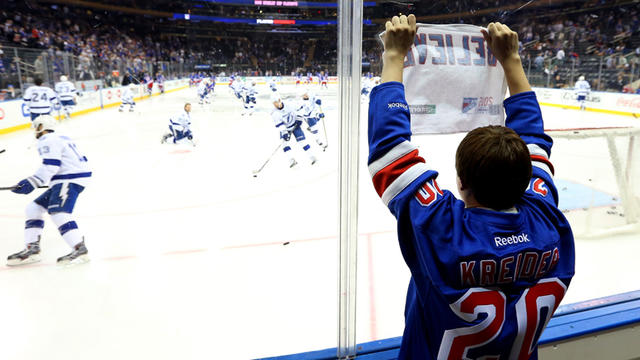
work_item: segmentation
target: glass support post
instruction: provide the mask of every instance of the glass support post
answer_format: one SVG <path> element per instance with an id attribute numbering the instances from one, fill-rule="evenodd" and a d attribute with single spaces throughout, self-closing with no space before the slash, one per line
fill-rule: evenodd
<path id="1" fill-rule="evenodd" d="M 360 98 L 360 89 L 362 65 L 362 22 L 363 0 L 339 0 L 338 9 L 338 68 L 340 125 L 339 130 L 339 211 L 340 215 L 339 228 L 339 273 L 338 336 L 337 359 L 354 359 L 356 355 L 356 295 L 358 190 Z"/>

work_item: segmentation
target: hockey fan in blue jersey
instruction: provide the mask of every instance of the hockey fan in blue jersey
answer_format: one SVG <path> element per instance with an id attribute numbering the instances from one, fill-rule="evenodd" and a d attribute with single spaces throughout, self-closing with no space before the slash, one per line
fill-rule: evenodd
<path id="1" fill-rule="evenodd" d="M 273 93 L 271 97 L 271 101 L 274 106 L 271 115 L 275 126 L 280 132 L 280 137 L 283 142 L 283 149 L 284 153 L 289 155 L 289 166 L 293 167 L 297 164 L 290 144 L 292 135 L 295 139 L 296 143 L 300 145 L 305 153 L 308 154 L 310 162 L 313 166 L 317 160 L 313 153 L 310 146 L 307 141 L 301 126 L 302 122 L 302 116 L 299 112 L 301 107 L 290 100 L 283 101 L 277 93 Z"/>
<path id="2" fill-rule="evenodd" d="M 32 121 L 42 115 L 49 115 L 54 106 L 59 102 L 57 94 L 50 88 L 42 85 L 43 83 L 42 79 L 37 78 L 33 81 L 35 85 L 26 89 L 23 98 L 28 107 Z"/>
<path id="3" fill-rule="evenodd" d="M 313 94 L 306 88 L 301 91 L 301 96 L 300 113 L 302 114 L 303 118 L 307 124 L 307 129 L 315 138 L 317 144 L 325 151 L 327 145 L 326 140 L 319 130 L 319 125 L 321 121 L 324 121 L 325 114 L 323 112 L 321 107 L 322 103 L 321 99 L 317 96 Z"/>
<path id="4" fill-rule="evenodd" d="M 437 182 L 438 173 L 430 168 L 428 158 L 443 154 L 428 154 L 425 161 L 411 142 L 410 112 L 405 97 L 402 81 L 403 61 L 415 37 L 415 16 L 395 17 L 385 25 L 382 84 L 373 89 L 370 96 L 368 135 L 370 153 L 368 163 L 375 189 L 396 219 L 400 249 L 411 274 L 405 309 L 405 325 L 399 359 L 537 359 L 537 344 L 540 334 L 565 295 L 574 272 L 574 242 L 569 224 L 557 206 L 559 197 L 553 180 L 553 167 L 548 159 L 553 141 L 544 132 L 540 108 L 525 76 L 518 53 L 518 38 L 516 33 L 500 23 L 491 23 L 483 34 L 489 47 L 504 69 L 511 96 L 504 101 L 507 127 L 495 126 L 482 127 L 469 132 L 460 144 L 456 153 L 459 200 L 450 192 L 440 188 Z"/>
<path id="5" fill-rule="evenodd" d="M 170 123 L 169 125 L 170 133 L 164 135 L 162 139 L 162 143 L 170 142 L 174 144 L 185 142 L 189 142 L 192 146 L 196 146 L 193 140 L 193 135 L 190 128 L 191 122 L 191 104 L 187 102 L 184 106 L 183 111 L 170 118 Z"/>
<path id="6" fill-rule="evenodd" d="M 40 261 L 40 241 L 44 225 L 44 216 L 47 211 L 64 240 L 72 249 L 71 253 L 57 259 L 58 264 L 82 263 L 88 261 L 84 238 L 76 223 L 73 211 L 79 195 L 87 185 L 92 174 L 89 167 L 87 158 L 82 154 L 74 142 L 69 138 L 54 132 L 56 121 L 51 115 L 42 115 L 35 119 L 32 124 L 36 134 L 38 151 L 42 160 L 42 166 L 33 175 L 19 182 L 12 191 L 19 194 L 30 194 L 35 188 L 48 185 L 48 189 L 27 206 L 26 211 L 25 240 L 26 246 L 25 250 L 9 256 L 7 262 L 11 266 L 31 263 Z"/>

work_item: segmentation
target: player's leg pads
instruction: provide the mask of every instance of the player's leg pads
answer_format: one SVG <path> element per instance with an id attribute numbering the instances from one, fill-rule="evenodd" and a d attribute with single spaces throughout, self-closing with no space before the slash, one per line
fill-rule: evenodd
<path id="1" fill-rule="evenodd" d="M 310 148 L 310 146 L 311 145 L 307 144 L 303 146 L 303 150 L 305 151 L 308 151 Z"/>
<path id="2" fill-rule="evenodd" d="M 286 145 L 283 149 L 284 152 L 287 152 L 291 150 L 291 147 L 287 145 L 287 147 Z"/>
<path id="3" fill-rule="evenodd" d="M 295 137 L 297 142 L 299 142 L 305 140 L 306 138 L 302 129 L 298 126 L 292 131 Z"/>
<path id="4" fill-rule="evenodd" d="M 52 220 L 58 228 L 61 235 L 67 244 L 71 247 L 75 246 L 83 241 L 83 237 L 78 229 L 78 225 L 73 219 L 73 215 L 68 213 L 57 213 L 51 215 Z"/>
<path id="5" fill-rule="evenodd" d="M 73 183 L 66 182 L 64 183 L 59 183 L 54 185 L 50 188 L 51 192 L 47 209 L 49 214 L 62 213 L 72 213 L 79 194 L 84 190 L 83 186 Z"/>

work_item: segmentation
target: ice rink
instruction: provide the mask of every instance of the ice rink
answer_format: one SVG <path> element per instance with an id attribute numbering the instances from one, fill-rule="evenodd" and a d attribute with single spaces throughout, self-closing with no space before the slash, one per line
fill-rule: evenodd
<path id="1" fill-rule="evenodd" d="M 198 106 L 194 88 L 139 101 L 135 112 L 119 113 L 116 107 L 76 117 L 60 124 L 58 131 L 71 137 L 89 160 L 94 179 L 80 197 L 74 213 L 79 227 L 85 234 L 91 262 L 74 267 L 58 268 L 54 260 L 70 251 L 47 216 L 42 245 L 43 262 L 12 269 L 4 265 L 6 256 L 23 249 L 24 207 L 43 190 L 25 196 L 0 191 L 0 281 L 2 292 L 0 299 L 1 338 L 0 359 L 248 359 L 335 347 L 337 339 L 338 239 L 338 146 L 337 85 L 316 92 L 323 98 L 329 146 L 324 153 L 310 140 L 319 162 L 312 166 L 303 154 L 297 154 L 298 165 L 291 169 L 280 150 L 255 179 L 251 175 L 279 145 L 278 133 L 269 115 L 268 88 L 259 87 L 258 112 L 252 116 L 240 116 L 241 103 L 229 94 L 227 86 L 218 85 L 211 105 Z M 366 166 L 366 103 L 362 107 L 361 127 L 358 286 L 358 343 L 402 335 L 405 293 L 409 277 L 395 239 L 395 222 L 372 187 Z M 605 143 L 596 140 L 559 140 L 552 156 L 560 189 L 578 198 L 566 204 L 567 216 L 576 222 L 576 234 L 597 219 L 623 219 L 616 198 L 616 188 Z M 639 289 L 636 267 L 640 244 L 638 232 L 603 238 L 577 238 L 577 272 L 563 304 Z M 9 186 L 34 173 L 40 163 L 32 130 L 0 136 L 0 170 L 0 186 Z M 414 137 L 429 165 L 440 171 L 440 187 L 455 190 L 454 153 L 462 135 L 418 136 Z M 640 120 L 630 117 L 543 107 L 547 129 L 624 126 L 640 126 Z M 161 137 L 167 130 L 169 116 L 180 111 L 185 102 L 193 103 L 193 130 L 197 146 L 160 144 Z M 594 206 L 607 210 L 604 214 L 584 211 L 584 191 Z M 295 87 L 282 86 L 283 95 L 295 95 Z"/>

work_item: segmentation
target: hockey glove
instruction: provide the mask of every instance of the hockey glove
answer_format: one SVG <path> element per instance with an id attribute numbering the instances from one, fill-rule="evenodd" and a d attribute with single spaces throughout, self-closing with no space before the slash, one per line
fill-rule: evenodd
<path id="1" fill-rule="evenodd" d="M 319 113 L 318 116 L 320 118 L 324 118 L 325 116 L 325 114 L 323 113 Z"/>
<path id="2" fill-rule="evenodd" d="M 22 180 L 16 185 L 14 189 L 11 190 L 12 192 L 20 194 L 28 194 L 32 192 L 35 188 L 37 184 L 36 184 L 35 180 L 31 178 L 27 178 Z"/>
<path id="3" fill-rule="evenodd" d="M 285 141 L 289 141 L 290 139 L 290 132 L 286 130 L 281 130 L 280 133 L 280 138 L 284 140 Z"/>

